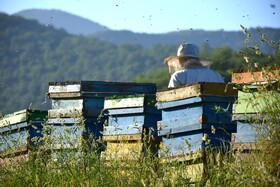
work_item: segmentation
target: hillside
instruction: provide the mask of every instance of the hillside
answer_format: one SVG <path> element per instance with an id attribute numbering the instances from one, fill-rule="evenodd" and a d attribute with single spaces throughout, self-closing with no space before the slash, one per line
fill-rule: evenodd
<path id="1" fill-rule="evenodd" d="M 115 44 L 105 41 L 80 35 L 72 35 L 61 29 L 56 29 L 52 26 L 44 26 L 33 20 L 27 20 L 20 17 L 0 14 L 0 78 L 0 112 L 5 114 L 21 110 L 30 106 L 37 109 L 45 109 L 49 108 L 49 100 L 46 95 L 49 82 L 76 80 L 120 81 L 125 82 L 156 82 L 159 88 L 166 88 L 169 77 L 167 70 L 163 62 L 166 57 L 176 54 L 178 45 L 167 44 L 163 45 L 158 44 L 149 48 L 145 48 L 138 44 Z M 256 55 L 254 51 L 250 51 L 250 48 L 242 49 L 242 54 L 227 47 L 212 48 L 209 44 L 205 43 L 200 46 L 202 56 L 209 59 L 213 62 L 212 68 L 220 72 L 226 81 L 230 81 L 230 71 L 243 66 L 244 61 L 243 54 L 249 55 L 251 52 L 255 57 L 250 58 L 252 62 L 265 63 L 267 64 L 273 62 L 274 58 L 272 57 L 268 59 L 263 55 Z"/>
<path id="2" fill-rule="evenodd" d="M 99 31 L 104 31 L 108 30 L 107 28 L 97 23 L 81 17 L 63 11 L 57 10 L 32 9 L 28 10 L 25 10 L 18 12 L 14 14 L 16 16 L 20 16 L 24 18 L 29 19 L 37 20 L 40 24 L 45 25 L 50 25 L 58 29 L 65 29 L 68 33 L 73 34 L 79 35 L 80 34 L 87 35 L 92 34 Z"/>
<path id="3" fill-rule="evenodd" d="M 184 30 L 161 34 L 135 33 L 127 30 L 117 31 L 108 29 L 101 25 L 78 16 L 72 15 L 66 12 L 58 10 L 49 10 L 33 9 L 31 10 L 25 10 L 15 14 L 16 15 L 29 19 L 33 19 L 37 20 L 44 25 L 51 25 L 57 28 L 64 28 L 68 33 L 75 34 L 81 34 L 93 37 L 119 45 L 120 44 L 139 44 L 145 47 L 151 47 L 160 44 L 165 45 L 169 44 L 173 45 L 177 45 L 183 41 L 186 41 L 194 43 L 200 46 L 206 43 L 214 48 L 223 46 L 227 46 L 235 50 L 239 50 L 249 45 L 258 45 L 263 52 L 269 53 L 273 52 L 271 48 L 261 42 L 261 37 L 259 32 L 257 32 L 256 28 L 248 28 L 248 30 L 251 34 L 251 40 L 249 43 L 245 43 L 246 36 L 243 32 L 241 26 L 239 31 L 225 31 L 219 30 L 215 31 L 197 30 Z M 280 29 L 264 28 L 260 28 L 262 34 L 264 34 L 270 39 L 274 41 L 279 41 L 279 37 Z"/>
<path id="4" fill-rule="evenodd" d="M 0 35 L 1 39 L 0 44 L 0 60 L 1 64 L 0 73 L 1 78 L 0 89 L 0 111 L 4 113 L 13 112 L 27 107 L 32 103 L 33 107 L 38 108 L 46 108 L 47 106 L 41 105 L 45 100 L 49 82 L 72 80 L 97 80 L 120 81 L 131 81 L 137 75 L 145 73 L 150 73 L 155 69 L 160 67 L 164 68 L 163 59 L 173 53 L 174 46 L 164 47 L 158 46 L 158 50 L 162 53 L 156 55 L 154 51 L 148 51 L 139 45 L 117 45 L 99 40 L 94 38 L 90 39 L 82 36 L 77 36 L 71 35 L 63 30 L 58 30 L 51 26 L 43 26 L 32 20 L 26 20 L 22 18 L 4 14 L 0 14 Z"/>
<path id="5" fill-rule="evenodd" d="M 91 36 L 101 39 L 105 41 L 109 41 L 115 44 L 121 44 L 125 43 L 134 44 L 140 44 L 145 47 L 151 47 L 157 44 L 168 44 L 177 45 L 182 42 L 185 41 L 196 44 L 200 46 L 206 43 L 212 47 L 215 48 L 223 46 L 227 46 L 235 50 L 239 50 L 249 45 L 256 45 L 260 46 L 261 50 L 267 53 L 271 53 L 273 52 L 271 48 L 261 42 L 261 37 L 259 32 L 255 29 L 249 29 L 248 31 L 251 35 L 250 42 L 245 43 L 246 36 L 240 28 L 240 31 L 215 31 L 195 30 L 177 31 L 164 34 L 156 34 L 138 33 L 134 33 L 130 31 L 115 31 L 109 30 L 92 34 Z M 279 37 L 280 29 L 264 28 L 260 28 L 261 33 L 274 41 L 279 41 Z"/>

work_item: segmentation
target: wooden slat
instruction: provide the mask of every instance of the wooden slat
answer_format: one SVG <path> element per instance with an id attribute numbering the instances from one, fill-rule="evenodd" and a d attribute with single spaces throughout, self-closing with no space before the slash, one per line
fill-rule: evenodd
<path id="1" fill-rule="evenodd" d="M 22 128 L 30 126 L 29 125 L 29 123 L 27 122 L 20 122 L 22 123 L 18 123 L 5 126 L 0 127 L 0 133 L 10 132 L 14 130 L 18 130 Z M 43 121 L 42 122 L 43 124 Z"/>
<path id="2" fill-rule="evenodd" d="M 75 118 L 83 116 L 84 117 L 96 117 L 100 116 L 102 109 L 94 109 L 88 110 L 79 108 L 75 108 L 71 109 L 68 108 L 64 109 L 52 109 L 48 110 L 48 117 L 51 118 Z"/>
<path id="3" fill-rule="evenodd" d="M 142 140 L 142 135 L 143 137 L 142 132 L 141 134 L 137 134 L 121 135 L 115 135 L 107 136 L 103 136 L 103 140 L 106 141 L 132 141 L 132 140 L 136 141 L 140 140 L 138 141 Z"/>
<path id="4" fill-rule="evenodd" d="M 41 121 L 46 120 L 47 116 L 47 111 L 35 110 L 34 110 L 25 109 L 20 111 L 5 115 L 0 121 L 0 127 L 2 127 L 12 125 L 17 123 L 26 122 L 26 121 L 29 122 L 30 120 L 37 121 Z"/>
<path id="5" fill-rule="evenodd" d="M 120 82 L 116 82 L 94 81 L 66 81 L 64 82 L 50 82 L 49 85 L 49 93 L 63 93 L 67 92 L 72 93 L 78 92 L 101 93 L 133 93 L 138 93 L 155 94 L 156 90 L 156 84 L 154 83 L 140 83 Z"/>
<path id="6" fill-rule="evenodd" d="M 108 113 L 107 111 L 106 114 L 104 112 L 104 115 L 109 115 L 109 116 L 114 115 L 127 115 L 140 114 L 144 113 L 144 107 L 139 107 L 135 108 L 130 108 L 114 109 L 108 109 Z"/>
<path id="7" fill-rule="evenodd" d="M 144 106 L 144 96 L 136 96 L 136 97 L 118 98 L 106 98 L 105 101 L 104 107 L 105 109 L 116 108 L 122 108 L 135 107 L 139 107 Z"/>
<path id="8" fill-rule="evenodd" d="M 280 79 L 280 69 L 278 68 L 272 68 L 274 69 L 266 70 L 254 69 L 250 70 L 246 69 L 241 69 L 233 71 L 232 76 L 232 83 L 236 83 L 239 84 L 244 83 L 263 82 L 268 82 L 278 80 Z"/>
<path id="9" fill-rule="evenodd" d="M 28 142 L 29 133 L 27 129 L 22 129 L 19 131 L 14 131 L 5 133 L 0 135 L 0 150 L 2 151 L 11 150 L 15 150 L 20 147 L 25 146 L 27 146 Z"/>
<path id="10" fill-rule="evenodd" d="M 125 135 L 129 134 L 131 135 L 136 134 L 143 133 L 143 124 L 135 125 L 126 124 L 122 126 L 113 125 L 115 126 L 105 126 L 104 129 L 103 135 L 109 136 L 114 135 Z"/>
<path id="11" fill-rule="evenodd" d="M 25 113 L 20 113 L 22 114 L 18 114 L 14 116 L 5 117 L 1 120 L 0 121 L 0 127 L 2 127 L 12 125 L 18 123 L 27 121 L 27 114 Z"/>
<path id="12" fill-rule="evenodd" d="M 237 90 L 233 89 L 233 85 L 232 84 L 218 83 L 195 83 L 193 84 L 187 85 L 167 90 L 168 91 L 161 91 L 156 93 L 156 98 L 158 102 L 165 102 L 178 100 L 196 96 L 206 95 L 221 96 L 237 96 Z"/>
<path id="13" fill-rule="evenodd" d="M 105 151 L 101 153 L 101 159 L 106 160 L 137 160 L 140 158 L 141 154 L 143 151 L 143 143 L 139 141 L 125 141 L 123 142 L 107 142 L 106 150 Z"/>
<path id="14" fill-rule="evenodd" d="M 72 84 L 74 85 L 56 85 L 54 86 L 50 85 L 49 88 L 49 93 L 62 93 L 69 92 L 71 93 L 76 92 L 80 92 L 81 90 L 81 85 L 77 84 Z"/>

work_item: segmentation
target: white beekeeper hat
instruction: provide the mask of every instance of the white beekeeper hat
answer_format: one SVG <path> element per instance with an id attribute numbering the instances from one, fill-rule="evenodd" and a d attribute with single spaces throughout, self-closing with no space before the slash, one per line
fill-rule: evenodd
<path id="1" fill-rule="evenodd" d="M 189 43 L 184 43 L 180 45 L 177 51 L 177 57 L 181 58 L 182 57 L 186 57 L 199 58 L 199 50 L 197 46 L 193 44 Z"/>

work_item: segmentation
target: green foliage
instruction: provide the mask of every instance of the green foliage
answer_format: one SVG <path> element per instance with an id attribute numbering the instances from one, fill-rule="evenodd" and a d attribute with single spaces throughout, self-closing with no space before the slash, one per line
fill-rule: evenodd
<path id="1" fill-rule="evenodd" d="M 170 54 L 170 47 L 161 46 L 159 45 L 151 49 L 145 49 L 139 45 L 134 45 L 124 44 L 119 46 L 92 38 L 80 36 L 73 36 L 68 34 L 62 30 L 56 30 L 50 26 L 45 27 L 38 24 L 34 21 L 30 21 L 17 17 L 0 14 L 0 36 L 3 40 L 0 41 L 0 58 L 1 66 L 0 71 L 1 79 L 0 86 L 1 90 L 0 97 L 0 109 L 5 114 L 25 108 L 26 108 L 32 103 L 34 108 L 43 109 L 49 108 L 49 105 L 40 105 L 47 99 L 46 95 L 48 87 L 48 82 L 75 80 L 92 80 L 115 81 L 122 81 L 131 82 L 136 75 L 153 72 L 153 70 L 164 67 L 163 60 L 166 56 Z"/>
<path id="2" fill-rule="evenodd" d="M 145 48 L 138 44 L 122 44 L 118 45 L 88 37 L 70 35 L 63 30 L 57 30 L 50 26 L 44 26 L 40 25 L 35 21 L 26 20 L 19 17 L 11 16 L 2 13 L 0 16 L 0 77 L 0 110 L 6 114 L 26 108 L 31 104 L 35 109 L 47 109 L 51 107 L 47 96 L 48 82 L 64 81 L 71 80 L 89 80 L 118 81 L 129 82 L 133 81 L 140 82 L 153 82 L 157 83 L 159 89 L 166 88 L 169 80 L 166 68 L 163 62 L 166 57 L 176 54 L 177 45 L 154 45 L 149 48 Z M 211 68 L 221 73 L 228 83 L 231 78 L 231 71 L 244 66 L 244 56 L 252 52 L 252 48 L 246 48 L 238 53 L 227 46 L 216 48 L 212 48 L 209 44 L 204 42 L 201 48 L 201 56 L 214 62 Z M 273 62 L 275 58 L 279 63 L 279 51 L 276 56 L 262 54 L 249 58 L 250 62 L 264 64 L 269 62 Z M 265 35 L 261 38 L 266 41 Z"/>

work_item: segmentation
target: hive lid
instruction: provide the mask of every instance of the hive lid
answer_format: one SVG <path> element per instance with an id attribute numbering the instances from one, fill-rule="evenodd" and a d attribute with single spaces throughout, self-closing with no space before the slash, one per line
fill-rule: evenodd
<path id="1" fill-rule="evenodd" d="M 67 81 L 63 82 L 50 82 L 49 85 L 49 92 L 48 94 L 50 98 L 68 98 L 72 97 L 93 96 L 104 96 L 130 94 L 136 94 L 134 93 L 143 94 L 155 94 L 156 92 L 156 84 L 154 83 L 144 83 L 122 82 L 116 82 L 96 81 Z"/>
<path id="2" fill-rule="evenodd" d="M 215 96 L 237 96 L 238 91 L 234 89 L 232 84 L 220 83 L 209 83 L 201 82 L 203 83 L 198 83 L 190 84 L 174 88 L 169 89 L 164 91 L 160 91 L 156 93 L 156 100 L 159 102 L 165 102 L 179 100 L 196 96 L 208 95 Z"/>

